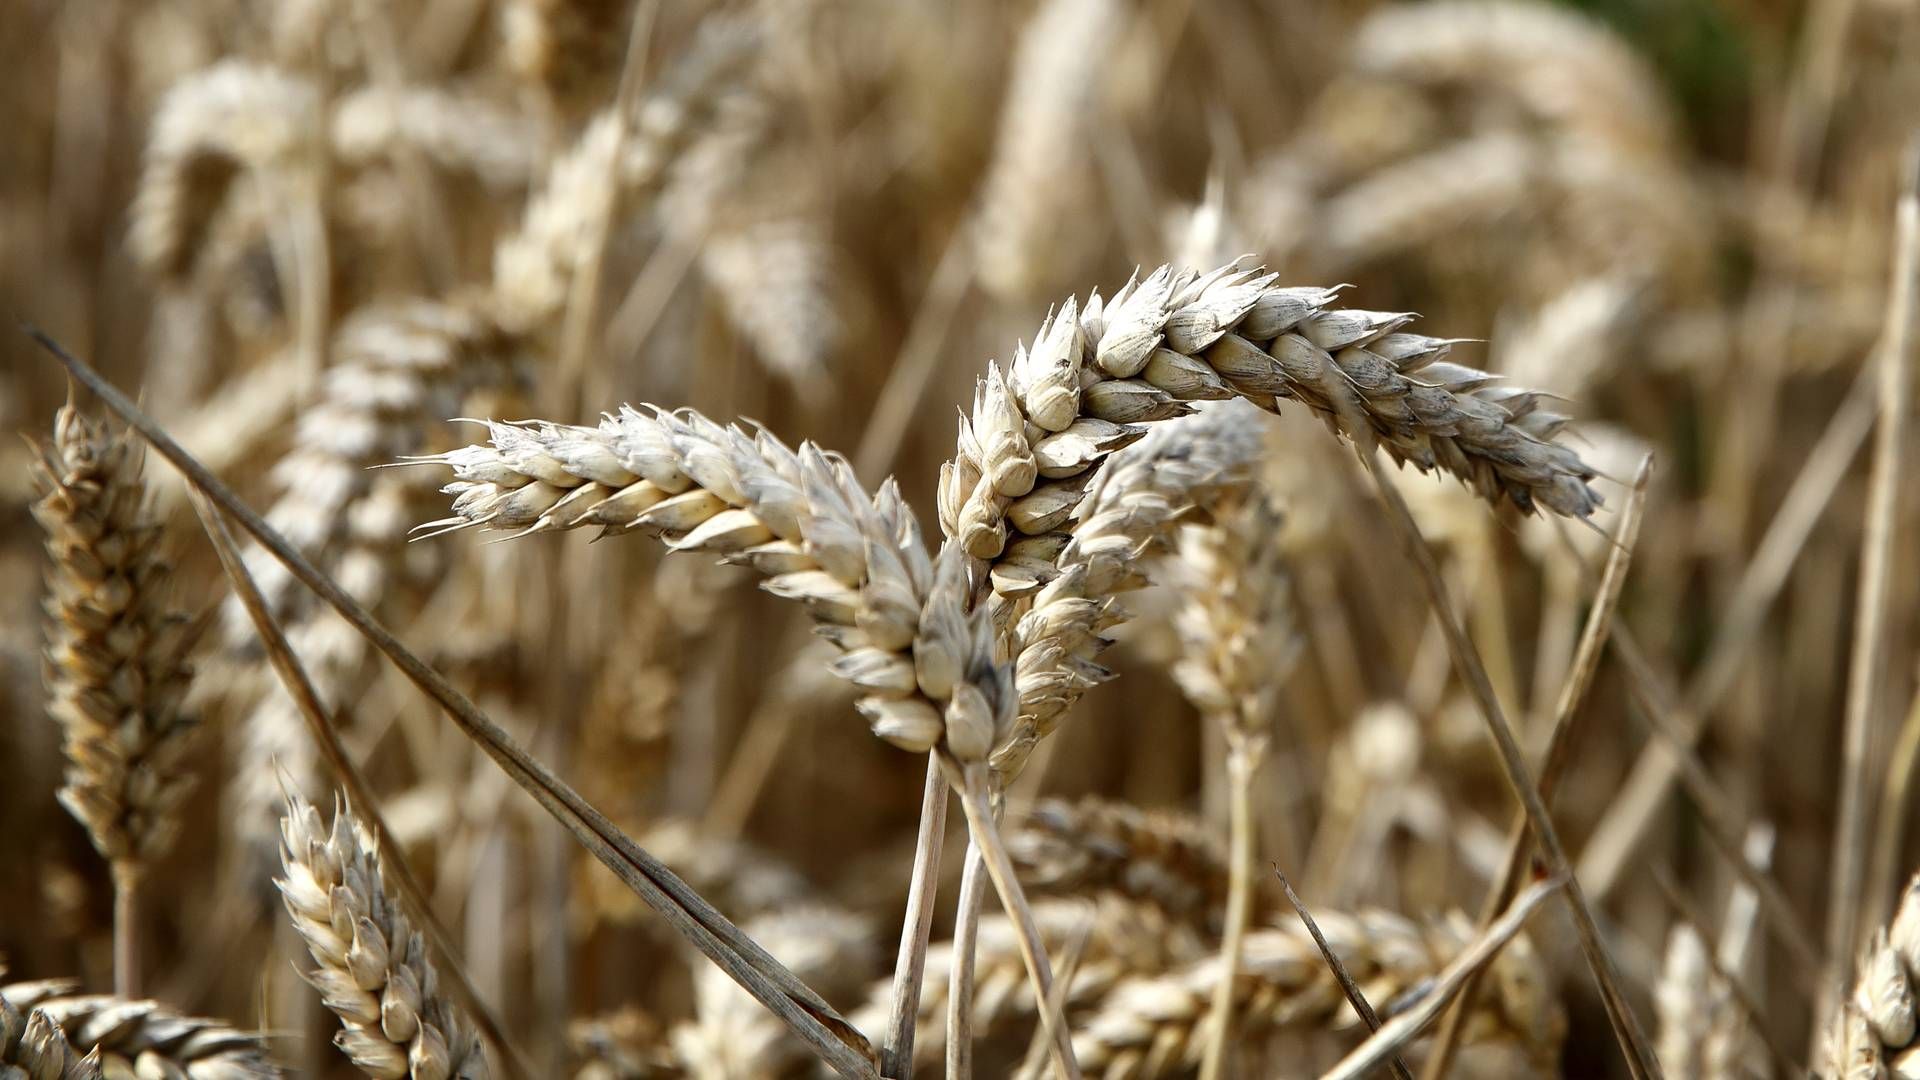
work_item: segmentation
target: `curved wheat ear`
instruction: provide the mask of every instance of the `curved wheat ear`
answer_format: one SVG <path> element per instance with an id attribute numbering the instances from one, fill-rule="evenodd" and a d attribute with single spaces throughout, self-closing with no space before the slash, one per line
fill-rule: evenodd
<path id="1" fill-rule="evenodd" d="M 129 239 L 133 254 L 147 270 L 161 277 L 176 278 L 190 271 L 209 223 L 238 172 L 283 166 L 296 154 L 317 123 L 318 97 L 310 82 L 277 69 L 236 61 L 224 61 L 197 73 L 168 90 L 153 120 L 133 205 Z"/>
<path id="2" fill-rule="evenodd" d="M 1060 957 L 1063 973 L 1071 957 L 1073 977 L 1064 994 L 1068 1015 L 1084 1014 L 1126 979 L 1155 976 L 1201 957 L 1209 950 L 1198 930 L 1180 921 L 1171 921 L 1158 908 L 1108 897 L 1092 905 L 1082 898 L 1052 897 L 1035 901 L 1031 911 L 1049 952 Z M 976 944 L 973 1023 L 976 1037 L 986 1039 L 1030 1028 L 1036 1019 L 1035 1000 L 1028 988 L 1014 925 L 1002 914 L 981 917 Z M 939 1060 L 944 1048 L 950 973 L 956 956 L 951 942 L 937 942 L 928 949 L 917 1015 L 916 1063 L 929 1064 Z M 855 1026 L 877 1036 L 886 1026 L 892 990 L 890 979 L 875 984 L 864 1007 L 850 1017 Z"/>
<path id="3" fill-rule="evenodd" d="M 84 827 L 117 876 L 133 875 L 168 851 L 176 832 L 178 807 L 194 782 L 185 765 L 198 722 L 180 708 L 192 673 L 185 660 L 189 620 L 168 605 L 169 565 L 159 557 L 160 527 L 146 514 L 141 444 L 126 433 L 113 435 L 68 404 L 57 413 L 52 444 L 42 447 L 34 472 L 40 496 L 32 511 L 47 533 L 49 573 L 47 674 L 51 714 L 62 726 L 68 765 L 59 800 Z"/>
<path id="4" fill-rule="evenodd" d="M 1448 0 L 1440 4 L 1394 5 L 1380 9 L 1358 27 L 1352 49 L 1352 64 L 1365 73 L 1432 85 L 1492 85 L 1545 121 L 1640 150 L 1667 152 L 1674 144 L 1674 122 L 1656 75 L 1629 45 L 1597 20 L 1572 10 L 1516 0 Z"/>
<path id="5" fill-rule="evenodd" d="M 1205 928 L 1217 920 L 1228 890 L 1228 863 L 1209 827 L 1193 816 L 1176 812 L 1143 810 L 1123 802 L 1091 797 L 1075 801 L 1044 799 L 1009 831 L 1005 841 L 1023 882 L 1037 895 L 1078 895 L 1109 893 L 1147 904 L 1196 927 Z"/>
<path id="6" fill-rule="evenodd" d="M 1034 11 L 1023 28 L 1011 64 L 995 148 L 982 186 L 974 237 L 980 282 L 996 295 L 1021 298 L 1062 271 L 1060 251 L 1073 244 L 1062 228 L 1090 186 L 1090 113 L 1108 55 L 1124 26 L 1125 14 L 1116 0 L 1047 0 Z"/>
<path id="7" fill-rule="evenodd" d="M 1090 1074 L 1141 1078 L 1185 1075 L 1198 1066 L 1208 1040 L 1207 1019 L 1221 963 L 1216 955 L 1164 976 L 1124 982 L 1074 1034 L 1075 1056 Z M 1239 1037 L 1254 1038 L 1279 1030 L 1338 1031 L 1357 1029 L 1360 1024 L 1304 928 L 1255 930 L 1248 935 L 1233 992 L 1234 1030 Z M 1384 1017 L 1395 1008 L 1395 999 L 1424 992 L 1424 986 L 1467 941 L 1472 931 L 1461 919 L 1450 919 L 1426 928 L 1392 913 L 1371 911 L 1355 914 L 1315 913 L 1322 932 Z M 1481 1001 L 1467 1036 L 1469 1042 L 1510 1042 L 1542 1067 L 1556 1059 L 1565 1024 L 1557 1002 L 1547 995 L 1545 971 L 1521 939 L 1516 939 L 1493 963 L 1499 990 Z"/>
<path id="8" fill-rule="evenodd" d="M 530 119 L 476 93 L 427 85 L 400 88 L 360 87 L 341 96 L 332 106 L 328 132 L 333 152 L 342 163 L 354 166 L 393 156 L 403 148 L 414 150 L 445 171 L 472 175 L 489 188 L 503 191 L 522 187 L 529 181 L 535 166 L 533 148 L 541 144 L 540 134 Z"/>
<path id="9" fill-rule="evenodd" d="M 330 831 L 316 809 L 298 795 L 289 792 L 282 824 L 285 877 L 276 881 L 294 925 L 318 966 L 309 976 L 326 1006 L 341 1018 L 342 1027 L 334 1043 L 366 1074 L 387 1080 L 465 1078 L 481 1080 L 490 1074 L 477 1034 L 461 1010 L 438 990 L 436 971 L 425 955 L 424 941 L 387 893 L 374 847 L 343 806 L 337 803 Z"/>
<path id="10" fill-rule="evenodd" d="M 930 561 L 917 524 L 890 482 L 869 499 L 844 460 L 807 443 L 794 452 L 768 433 L 721 426 L 693 412 L 670 413 L 645 405 L 627 408 L 593 428 L 547 424 L 491 425 L 491 446 L 472 446 L 424 459 L 453 467 L 454 517 L 433 524 L 453 528 L 518 528 L 528 532 L 596 525 L 612 533 L 641 530 L 661 536 L 673 550 L 705 551 L 754 567 L 767 576 L 767 590 L 803 602 L 825 635 L 845 652 L 834 669 L 868 693 L 859 704 L 880 736 L 906 749 L 923 752 L 946 740 L 959 761 L 981 761 L 1010 721 L 1014 700 L 1009 674 L 992 664 L 991 623 L 964 615 L 965 564 L 954 551 Z"/>
<path id="11" fill-rule="evenodd" d="M 1573 517 L 1587 517 L 1600 501 L 1587 482 L 1593 475 L 1574 453 L 1549 441 L 1565 419 L 1541 410 L 1539 394 L 1493 386 L 1494 376 L 1442 360 L 1453 342 L 1401 332 L 1411 314 L 1329 309 L 1334 290 L 1280 287 L 1274 275 L 1230 265 L 1205 273 L 1166 267 L 1134 280 L 1104 303 L 1096 293 L 1081 309 L 1070 300 L 1046 320 L 1031 350 L 1020 348 L 1007 372 L 993 366 L 977 388 L 972 416 L 962 421 L 958 456 L 941 470 L 940 509 L 943 526 L 974 557 L 989 561 L 1003 556 L 1012 531 L 1043 536 L 1064 523 L 1081 500 L 1089 471 L 1137 425 L 1187 414 L 1191 401 L 1242 396 L 1271 409 L 1279 398 L 1299 401 L 1364 450 L 1379 444 L 1399 462 L 1452 473 L 1489 500 L 1510 502 L 1525 513 L 1542 508 Z"/>
<path id="12" fill-rule="evenodd" d="M 24 1017 L 4 995 L 0 995 L 0 1075 L 12 1080 L 98 1080 L 101 1072 L 97 1053 L 83 1058 L 70 1046 L 60 1031 L 45 1013 L 37 1010 Z"/>
<path id="13" fill-rule="evenodd" d="M 1908 884 L 1891 924 L 1875 931 L 1859 971 L 1851 1000 L 1844 1004 L 1830 1028 L 1821 1077 L 1832 1078 L 1920 1076 L 1920 1031 L 1916 1022 L 1916 996 L 1920 994 L 1920 875 L 1916 875 Z"/>
<path id="14" fill-rule="evenodd" d="M 695 1080 L 727 1080 L 788 1075 L 810 1057 L 805 1046 L 790 1035 L 787 1028 L 718 967 L 707 964 L 694 974 L 695 1020 L 676 1027 L 670 1039 L 685 1076 Z M 808 984 L 830 991 L 834 979 L 844 984 L 849 973 L 871 970 L 870 928 L 865 919 L 843 909 L 813 903 L 766 914 L 743 925 L 749 935 Z"/>
<path id="15" fill-rule="evenodd" d="M 45 1016 L 74 1048 L 85 1048 L 109 1077 L 205 1077 L 214 1080 L 273 1080 L 283 1075 L 269 1058 L 263 1036 L 234 1029 L 221 1020 L 185 1016 L 155 1001 L 74 993 L 78 984 L 67 979 L 0 985 L 0 1000 Z"/>

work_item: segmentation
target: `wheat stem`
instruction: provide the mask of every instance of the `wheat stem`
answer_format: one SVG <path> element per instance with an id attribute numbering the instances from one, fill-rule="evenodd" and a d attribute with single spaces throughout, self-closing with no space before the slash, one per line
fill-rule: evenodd
<path id="1" fill-rule="evenodd" d="M 1258 835 L 1253 803 L 1253 783 L 1266 756 L 1265 736 L 1247 737 L 1229 727 L 1227 765 L 1229 782 L 1230 836 L 1229 887 L 1220 955 L 1221 978 L 1215 991 L 1209 1024 L 1211 1033 L 1201 1069 L 1201 1080 L 1217 1080 L 1223 1075 L 1228 1049 L 1233 1042 L 1234 988 L 1252 912 L 1253 881 Z"/>
<path id="2" fill-rule="evenodd" d="M 1507 780 L 1524 807 L 1533 836 L 1543 852 L 1550 871 L 1565 882 L 1577 935 L 1631 1073 L 1637 1078 L 1658 1078 L 1662 1075 L 1646 1037 L 1621 987 L 1622 981 L 1602 941 L 1596 921 L 1577 880 L 1572 878 L 1568 857 L 1470 639 L 1454 613 L 1439 567 L 1397 489 L 1385 476 L 1378 454 L 1364 458 L 1404 548 L 1416 565 L 1446 636 L 1456 669 L 1473 694 L 1498 751 Z"/>
<path id="3" fill-rule="evenodd" d="M 911 1080 L 914 1067 L 914 1047 L 921 990 L 936 898 L 950 792 L 938 762 L 930 757 L 927 768 L 908 895 L 890 1000 L 888 1024 L 881 1051 L 883 1075 L 891 1080 Z"/>

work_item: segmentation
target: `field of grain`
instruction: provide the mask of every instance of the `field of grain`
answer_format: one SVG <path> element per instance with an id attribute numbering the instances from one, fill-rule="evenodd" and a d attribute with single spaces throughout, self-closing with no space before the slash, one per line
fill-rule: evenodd
<path id="1" fill-rule="evenodd" d="M 0 688 L 0 1079 L 1061 1077 L 1920 1078 L 1920 497 L 1912 421 L 1920 340 L 1920 5 L 1894 0 L 11 0 L 0 5 L 0 428 Z"/>

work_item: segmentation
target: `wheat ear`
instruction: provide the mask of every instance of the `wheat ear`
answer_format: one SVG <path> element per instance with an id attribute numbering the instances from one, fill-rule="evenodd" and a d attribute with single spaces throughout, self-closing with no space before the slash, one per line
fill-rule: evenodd
<path id="1" fill-rule="evenodd" d="M 1008 847 L 1023 880 L 1037 896 L 1061 896 L 1109 894 L 1145 904 L 1197 928 L 1210 929 L 1229 892 L 1227 859 L 1206 824 L 1189 814 L 1143 809 L 1121 801 L 1088 797 L 1073 801 L 1052 798 L 1039 803 L 1008 833 Z"/>
<path id="2" fill-rule="evenodd" d="M 56 1025 L 42 1012 L 36 1010 L 24 1017 L 6 997 L 0 995 L 0 1077 L 4 1080 L 99 1080 L 101 1072 L 97 1053 L 83 1058 L 69 1045 Z"/>
<path id="3" fill-rule="evenodd" d="M 62 727 L 68 764 L 59 800 L 87 830 L 97 850 L 110 864 L 116 892 L 115 939 L 116 990 L 137 995 L 139 982 L 138 893 L 143 872 L 169 850 L 176 832 L 179 806 L 194 783 L 186 763 L 198 721 L 181 709 L 191 672 L 184 655 L 190 643 L 189 620 L 168 606 L 169 565 L 159 556 L 160 528 L 146 510 L 141 447 L 128 433 L 112 434 L 68 404 L 56 416 L 52 443 L 41 448 L 35 476 L 40 496 L 32 511 L 46 532 L 49 557 L 47 676 L 51 700 L 48 711 Z"/>
<path id="4" fill-rule="evenodd" d="M 78 984 L 68 980 L 45 980 L 0 986 L 0 1000 L 45 1016 L 75 1049 L 84 1048 L 108 1077 L 188 1077 L 212 1080 L 274 1080 L 282 1075 L 269 1056 L 262 1035 L 238 1030 L 219 1020 L 186 1016 L 156 1001 L 74 993 Z"/>
<path id="5" fill-rule="evenodd" d="M 340 1017 L 342 1027 L 334 1042 L 364 1073 L 385 1080 L 485 1079 L 490 1073 L 478 1036 L 462 1011 L 440 992 L 436 972 L 426 956 L 423 939 L 388 895 L 374 847 L 342 803 L 336 806 L 330 830 L 316 809 L 298 795 L 288 792 L 282 825 L 284 878 L 276 880 L 293 923 L 318 965 L 309 976 L 326 1006 Z"/>

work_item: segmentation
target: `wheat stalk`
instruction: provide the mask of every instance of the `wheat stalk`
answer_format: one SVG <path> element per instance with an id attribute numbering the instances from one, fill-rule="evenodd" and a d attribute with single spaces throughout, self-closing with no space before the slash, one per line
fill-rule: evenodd
<path id="1" fill-rule="evenodd" d="M 1252 911 L 1256 852 L 1259 842 L 1253 804 L 1254 786 L 1271 742 L 1271 708 L 1295 656 L 1284 554 L 1270 539 L 1280 530 L 1279 513 L 1257 492 L 1233 510 L 1216 516 L 1214 524 L 1190 526 L 1183 532 L 1178 552 L 1190 597 L 1174 620 L 1186 652 L 1172 669 L 1183 690 L 1208 722 L 1217 724 L 1225 737 L 1229 783 L 1231 852 L 1230 882 L 1210 1038 L 1201 1074 L 1205 1080 L 1221 1077 L 1232 1032 L 1232 988 Z"/>
<path id="2" fill-rule="evenodd" d="M 334 1043 L 365 1073 L 387 1080 L 465 1078 L 481 1080 L 490 1074 L 478 1036 L 460 1009 L 440 992 L 436 972 L 426 956 L 424 941 L 388 895 L 374 847 L 342 804 L 337 804 L 329 830 L 316 809 L 295 793 L 288 792 L 282 825 L 284 878 L 276 880 L 294 925 L 318 966 L 309 976 L 326 1006 L 340 1017 L 342 1027 Z"/>
<path id="3" fill-rule="evenodd" d="M 40 496 L 32 511 L 46 532 L 49 558 L 46 676 L 51 698 L 48 712 L 61 725 L 68 764 L 58 800 L 87 830 L 96 849 L 111 865 L 116 895 L 115 938 L 116 989 L 137 995 L 139 982 L 138 895 L 142 875 L 173 845 L 181 803 L 194 784 L 185 759 L 193 747 L 197 720 L 181 708 L 192 674 L 184 655 L 190 644 L 189 620 L 170 607 L 167 589 L 170 567 L 159 555 L 160 527 L 146 512 L 141 448 L 129 433 L 112 434 L 68 404 L 56 416 L 52 443 L 41 447 L 34 477 Z"/>
<path id="4" fill-rule="evenodd" d="M 98 1054 L 91 1054 L 83 1058 L 69 1045 L 58 1028 L 44 1012 L 36 1010 L 24 1017 L 4 995 L 0 995 L 0 1078 L 7 1080 L 99 1080 L 101 1074 Z"/>
<path id="5" fill-rule="evenodd" d="M 0 998 L 16 1008 L 44 1015 L 75 1049 L 84 1048 L 107 1076 L 205 1077 L 214 1080 L 274 1080 L 282 1075 L 268 1055 L 262 1035 L 238 1030 L 219 1020 L 186 1016 L 156 1001 L 74 993 L 78 984 L 69 980 L 45 980 L 0 986 Z"/>

